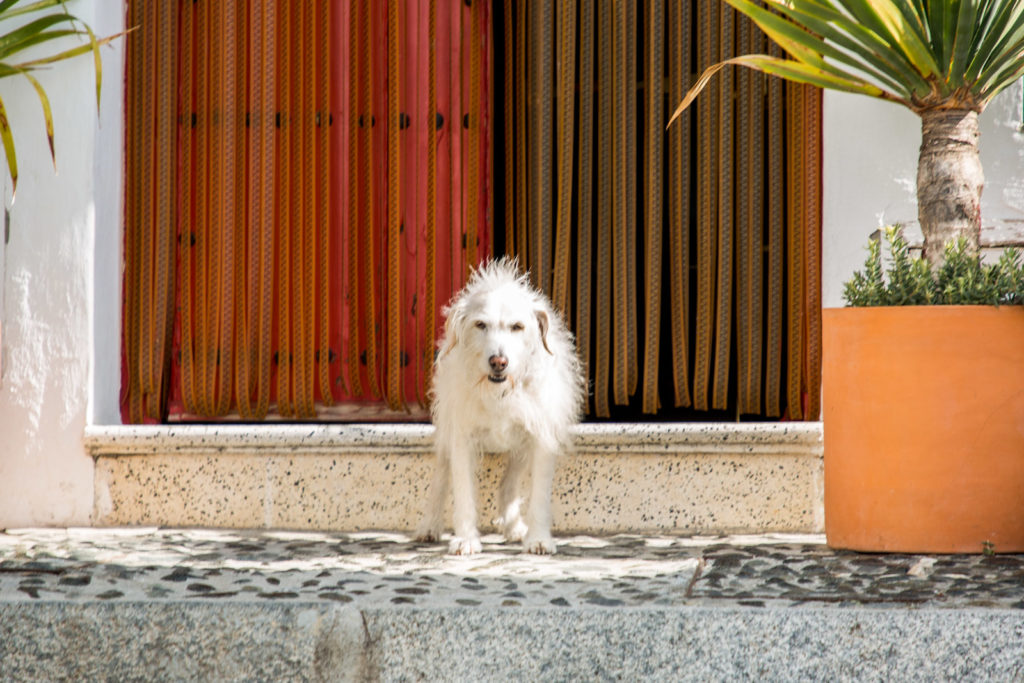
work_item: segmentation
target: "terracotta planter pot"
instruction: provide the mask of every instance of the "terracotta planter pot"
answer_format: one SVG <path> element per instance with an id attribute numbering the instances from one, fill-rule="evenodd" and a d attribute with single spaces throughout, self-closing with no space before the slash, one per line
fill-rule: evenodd
<path id="1" fill-rule="evenodd" d="M 1024 551 L 1024 311 L 1023 307 L 936 306 L 826 309 L 823 318 L 823 385 L 825 472 L 825 524 L 829 546 L 867 551 L 961 553 Z"/>

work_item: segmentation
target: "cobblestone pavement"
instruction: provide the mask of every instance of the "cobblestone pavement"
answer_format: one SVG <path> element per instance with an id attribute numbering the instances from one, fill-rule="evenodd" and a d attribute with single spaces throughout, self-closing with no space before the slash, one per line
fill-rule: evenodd
<path id="1" fill-rule="evenodd" d="M 398 532 L 337 533 L 148 529 L 31 529 L 0 532 L 0 601 L 69 600 L 324 600 L 363 606 L 595 606 L 613 609 L 622 606 L 738 605 L 800 608 L 805 606 L 948 607 L 1024 608 L 1024 555 L 976 556 L 869 554 L 830 550 L 821 536 L 779 535 L 686 538 L 637 535 L 559 537 L 556 556 L 521 555 L 518 544 L 504 545 L 500 536 L 484 536 L 484 553 L 466 558 L 445 555 L 445 544 L 421 544 Z"/>

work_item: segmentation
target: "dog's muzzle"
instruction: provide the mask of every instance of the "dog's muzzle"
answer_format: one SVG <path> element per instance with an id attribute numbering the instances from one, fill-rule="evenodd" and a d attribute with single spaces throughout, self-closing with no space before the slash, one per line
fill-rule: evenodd
<path id="1" fill-rule="evenodd" d="M 493 383 L 500 383 L 505 382 L 507 378 L 505 374 L 508 364 L 508 358 L 502 355 L 496 354 L 491 356 L 488 360 L 491 371 L 487 379 Z"/>

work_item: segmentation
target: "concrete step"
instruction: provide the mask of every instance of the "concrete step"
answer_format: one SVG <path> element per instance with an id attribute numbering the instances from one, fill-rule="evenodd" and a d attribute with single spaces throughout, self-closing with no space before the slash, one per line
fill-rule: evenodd
<path id="1" fill-rule="evenodd" d="M 0 532 L 0 675 L 4 680 L 123 679 L 154 680 L 722 680 L 734 678 L 780 680 L 1020 680 L 1024 675 L 1024 597 L 1019 586 L 1024 557 L 869 555 L 829 550 L 815 534 L 706 538 L 639 535 L 561 536 L 555 557 L 524 556 L 495 537 L 486 538 L 484 552 L 471 558 L 445 556 L 441 545 L 418 545 L 402 534 L 132 529 L 47 529 Z"/>
<path id="2" fill-rule="evenodd" d="M 419 519 L 432 464 L 433 427 L 419 424 L 379 425 L 189 425 L 87 428 L 86 445 L 96 461 L 94 523 L 98 525 L 141 525 L 350 530 L 373 528 L 412 530 Z M 584 424 L 576 430 L 576 452 L 561 459 L 556 474 L 552 512 L 556 533 L 610 533 L 627 532 L 714 533 L 823 532 L 822 428 L 820 423 L 736 424 Z M 496 518 L 495 489 L 502 470 L 499 456 L 489 455 L 481 463 L 480 511 L 484 521 Z"/>

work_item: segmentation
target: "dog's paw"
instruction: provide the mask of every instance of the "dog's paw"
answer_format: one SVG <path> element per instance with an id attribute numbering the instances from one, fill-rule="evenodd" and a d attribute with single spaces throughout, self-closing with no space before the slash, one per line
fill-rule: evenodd
<path id="1" fill-rule="evenodd" d="M 524 552 L 541 555 L 554 554 L 557 552 L 556 544 L 550 536 L 529 538 L 524 539 L 523 548 Z"/>
<path id="2" fill-rule="evenodd" d="M 470 555 L 480 553 L 482 550 L 481 540 L 477 537 L 462 538 L 464 537 L 453 537 L 449 543 L 448 553 L 452 555 Z"/>

